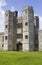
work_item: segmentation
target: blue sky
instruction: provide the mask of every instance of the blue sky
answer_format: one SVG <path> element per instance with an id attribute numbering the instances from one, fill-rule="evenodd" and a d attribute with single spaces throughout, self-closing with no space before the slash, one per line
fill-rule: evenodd
<path id="1" fill-rule="evenodd" d="M 40 15 L 41 16 L 42 16 L 41 12 L 42 14 L 42 0 L 6 0 L 7 5 L 3 7 L 4 10 L 9 9 L 11 9 L 11 7 L 15 7 L 13 8 L 16 9 L 20 11 L 20 13 L 24 5 L 25 6 L 29 6 L 27 5 L 33 6 L 35 13 Z"/>
<path id="2" fill-rule="evenodd" d="M 17 10 L 19 13 L 20 16 L 22 12 L 22 8 L 25 6 L 29 6 L 27 5 L 32 6 L 33 6 L 35 15 L 38 15 L 40 20 L 40 29 L 42 29 L 42 0 L 0 0 L 0 16 L 1 14 L 0 19 L 0 31 L 4 31 L 4 16 L 5 10 L 10 10 L 8 9 L 13 10 Z M 3 23 L 3 27 L 2 25 Z M 2 17 L 3 17 L 3 18 L 2 19 Z"/>

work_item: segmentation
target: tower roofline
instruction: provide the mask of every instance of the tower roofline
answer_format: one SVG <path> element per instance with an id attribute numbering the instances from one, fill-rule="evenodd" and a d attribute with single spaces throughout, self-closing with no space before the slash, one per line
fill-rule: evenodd
<path id="1" fill-rule="evenodd" d="M 33 6 L 24 6 L 22 9 L 22 10 L 31 9 L 33 10 Z"/>
<path id="2" fill-rule="evenodd" d="M 13 11 L 9 10 L 4 11 L 7 12 L 19 12 L 17 10 Z"/>

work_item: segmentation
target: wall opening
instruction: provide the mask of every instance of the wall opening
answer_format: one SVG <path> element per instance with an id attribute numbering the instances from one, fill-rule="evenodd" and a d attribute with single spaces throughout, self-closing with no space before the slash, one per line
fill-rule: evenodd
<path id="1" fill-rule="evenodd" d="M 20 43 L 17 43 L 16 48 L 17 51 L 22 51 L 22 43 L 18 42 Z"/>

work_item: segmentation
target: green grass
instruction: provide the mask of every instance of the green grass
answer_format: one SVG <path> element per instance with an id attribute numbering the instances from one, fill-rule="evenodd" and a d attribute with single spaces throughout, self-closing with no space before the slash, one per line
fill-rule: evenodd
<path id="1" fill-rule="evenodd" d="M 20 52 L 8 51 L 0 51 L 0 65 L 42 65 L 42 52 Z"/>

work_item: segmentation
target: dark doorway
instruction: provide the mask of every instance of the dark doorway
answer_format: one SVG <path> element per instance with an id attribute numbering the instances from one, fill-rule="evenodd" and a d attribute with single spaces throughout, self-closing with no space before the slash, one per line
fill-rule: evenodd
<path id="1" fill-rule="evenodd" d="M 22 43 L 18 43 L 16 46 L 16 50 L 18 51 L 22 51 Z"/>

